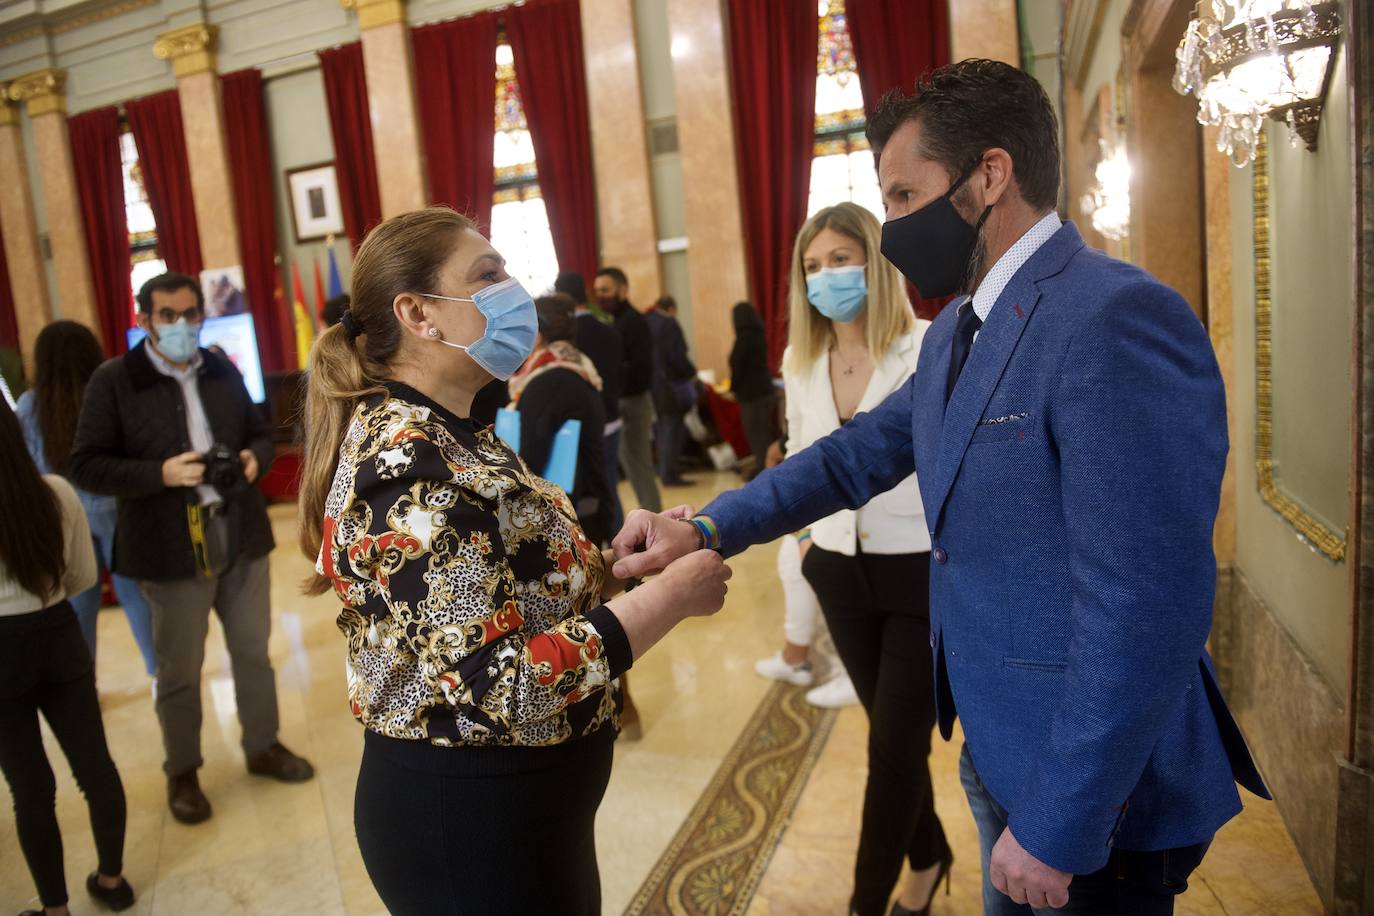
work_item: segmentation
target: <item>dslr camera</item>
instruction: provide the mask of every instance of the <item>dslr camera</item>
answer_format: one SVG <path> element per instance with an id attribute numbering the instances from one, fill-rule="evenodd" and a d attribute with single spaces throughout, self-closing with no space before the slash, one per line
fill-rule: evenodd
<path id="1" fill-rule="evenodd" d="M 216 443 L 202 456 L 205 467 L 204 482 L 212 486 L 222 494 L 227 495 L 233 492 L 246 482 L 241 461 L 238 452 L 221 443 Z"/>

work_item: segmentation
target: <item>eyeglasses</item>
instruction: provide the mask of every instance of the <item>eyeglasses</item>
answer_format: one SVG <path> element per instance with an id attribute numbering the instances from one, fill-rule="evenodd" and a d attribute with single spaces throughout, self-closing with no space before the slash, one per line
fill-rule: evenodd
<path id="1" fill-rule="evenodd" d="M 161 324 L 173 324 L 183 318 L 190 324 L 200 324 L 204 316 L 204 309 L 197 306 L 180 312 L 167 308 L 158 309 L 152 314 L 155 321 Z"/>

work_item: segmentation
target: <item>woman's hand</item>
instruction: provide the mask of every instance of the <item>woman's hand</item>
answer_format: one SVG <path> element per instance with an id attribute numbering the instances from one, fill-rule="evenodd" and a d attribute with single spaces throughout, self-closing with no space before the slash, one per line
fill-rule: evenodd
<path id="1" fill-rule="evenodd" d="M 716 551 L 702 549 L 672 562 L 652 584 L 657 592 L 661 591 L 677 609 L 681 617 L 713 615 L 722 608 L 728 589 L 727 583 L 733 572 Z"/>
<path id="2" fill-rule="evenodd" d="M 633 657 L 637 660 L 684 618 L 691 616 L 710 616 L 722 607 L 728 589 L 726 583 L 733 573 L 717 552 L 699 549 L 670 563 L 662 574 L 631 592 L 616 597 L 606 605 L 619 620 L 629 641 Z"/>
<path id="3" fill-rule="evenodd" d="M 613 568 L 617 557 L 612 549 L 602 549 L 602 556 L 604 572 L 600 599 L 604 602 L 624 591 L 628 580 L 614 576 Z"/>

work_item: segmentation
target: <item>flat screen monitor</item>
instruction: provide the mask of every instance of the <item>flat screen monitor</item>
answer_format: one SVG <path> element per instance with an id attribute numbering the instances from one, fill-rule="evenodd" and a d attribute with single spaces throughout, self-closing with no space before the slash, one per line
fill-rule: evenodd
<path id="1" fill-rule="evenodd" d="M 266 399 L 265 387 L 252 314 L 242 313 L 205 319 L 203 323 L 199 345 L 206 348 L 217 347 L 233 362 L 243 376 L 247 390 L 255 403 L 263 403 Z M 128 345 L 130 349 L 137 345 L 146 335 L 141 327 L 132 327 L 127 332 Z"/>

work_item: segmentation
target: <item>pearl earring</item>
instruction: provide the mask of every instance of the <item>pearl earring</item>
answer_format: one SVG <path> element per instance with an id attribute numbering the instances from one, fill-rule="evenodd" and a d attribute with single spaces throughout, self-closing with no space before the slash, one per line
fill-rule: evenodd
<path id="1" fill-rule="evenodd" d="M 439 333 L 438 328 L 431 328 L 427 331 L 430 337 L 437 337 Z"/>

